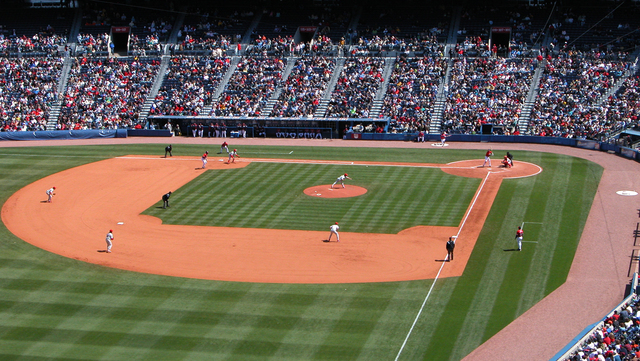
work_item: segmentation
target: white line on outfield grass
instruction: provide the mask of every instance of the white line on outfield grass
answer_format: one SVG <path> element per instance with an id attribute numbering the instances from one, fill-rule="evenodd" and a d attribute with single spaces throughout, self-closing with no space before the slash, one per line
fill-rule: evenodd
<path id="1" fill-rule="evenodd" d="M 426 303 L 430 296 L 435 285 L 446 262 L 443 262 L 423 302 L 403 343 L 395 359 L 397 361 L 399 358 L 414 328 L 423 310 Z M 491 172 L 488 172 L 483 181 L 478 191 L 475 196 L 473 201 L 466 214 L 455 237 L 457 239 L 469 216 Z M 445 257 L 445 261 L 446 261 L 449 256 Z"/>

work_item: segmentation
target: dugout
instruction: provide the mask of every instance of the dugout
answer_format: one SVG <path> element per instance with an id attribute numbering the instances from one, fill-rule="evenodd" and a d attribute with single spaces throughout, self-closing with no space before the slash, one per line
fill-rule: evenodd
<path id="1" fill-rule="evenodd" d="M 191 130 L 193 126 L 201 123 L 204 127 L 205 137 L 211 124 L 224 122 L 227 127 L 227 137 L 231 135 L 230 131 L 237 131 L 241 124 L 247 124 L 247 137 L 260 136 L 255 129 L 264 128 L 267 137 L 272 136 L 276 137 L 277 129 L 321 130 L 323 138 L 335 139 L 344 137 L 352 133 L 372 133 L 379 125 L 386 132 L 389 127 L 389 119 L 357 118 L 308 118 L 262 117 L 227 117 L 205 116 L 149 116 L 148 121 L 156 124 L 156 129 L 164 129 L 168 121 L 172 124 L 174 129 L 178 128 L 183 135 L 192 136 Z"/>

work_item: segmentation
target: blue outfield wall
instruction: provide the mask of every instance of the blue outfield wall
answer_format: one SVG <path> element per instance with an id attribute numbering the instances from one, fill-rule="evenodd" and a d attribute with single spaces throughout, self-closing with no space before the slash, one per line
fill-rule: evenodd
<path id="1" fill-rule="evenodd" d="M 597 141 L 567 138 L 514 135 L 509 136 L 503 135 L 475 135 L 456 134 L 447 136 L 447 141 L 458 142 L 468 142 L 527 143 L 556 145 L 576 147 L 586 149 L 606 151 L 640 162 L 640 151 L 634 149 Z M 366 133 L 350 133 L 345 135 L 344 139 L 359 140 L 404 141 L 416 141 L 417 137 L 417 133 L 392 133 L 388 134 Z M 440 134 L 425 134 L 425 140 L 431 142 L 440 142 Z"/>
<path id="2" fill-rule="evenodd" d="M 0 132 L 0 140 L 15 140 L 19 141 L 30 140 L 51 140 L 56 139 L 60 140 L 81 139 L 121 138 L 132 137 L 171 137 L 174 135 L 168 130 L 130 129 L 106 129 L 102 130 L 65 130 L 43 131 L 29 131 L 7 132 Z"/>
<path id="3" fill-rule="evenodd" d="M 45 131 L 29 131 L 7 132 L 0 132 L 0 140 L 13 140 L 17 141 L 34 140 L 59 140 L 82 139 L 107 138 L 127 138 L 127 129 L 106 129 L 104 130 L 67 130 Z"/>

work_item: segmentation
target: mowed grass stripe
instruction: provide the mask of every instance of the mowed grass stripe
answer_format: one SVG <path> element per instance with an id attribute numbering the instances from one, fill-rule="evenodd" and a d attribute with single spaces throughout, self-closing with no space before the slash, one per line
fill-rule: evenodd
<path id="1" fill-rule="evenodd" d="M 534 187 L 530 203 L 530 208 L 525 216 L 524 222 L 539 222 L 543 224 L 528 223 L 524 224 L 525 240 L 533 241 L 538 243 L 524 243 L 528 250 L 534 251 L 529 267 L 529 272 L 522 281 L 523 293 L 516 310 L 516 315 L 522 314 L 526 310 L 533 306 L 537 301 L 546 296 L 546 286 L 550 278 L 557 277 L 550 272 L 550 264 L 553 259 L 560 230 L 559 225 L 565 212 L 569 211 L 565 206 L 576 207 L 573 203 L 567 201 L 567 192 L 572 191 L 568 188 L 557 188 L 549 189 L 543 181 L 537 181 Z M 557 159 L 550 167 L 552 178 L 551 182 L 571 183 L 573 177 L 582 175 L 574 173 L 579 166 L 576 158 Z M 560 199 L 565 200 L 566 204 L 558 208 L 553 199 Z M 551 176 L 540 177 L 541 180 L 548 180 Z M 535 211 L 534 215 L 529 214 Z M 539 218 L 534 220 L 534 216 Z"/>
<path id="2" fill-rule="evenodd" d="M 572 169 L 572 175 L 567 186 L 568 190 L 566 194 L 565 202 L 557 206 L 563 208 L 562 217 L 555 220 L 559 227 L 555 250 L 548 273 L 554 276 L 547 281 L 546 294 L 548 294 L 565 282 L 572 261 L 589 212 L 593 201 L 593 195 L 596 191 L 602 172 L 602 168 L 589 163 L 585 160 L 575 159 Z M 542 237 L 547 236 L 542 233 Z"/>

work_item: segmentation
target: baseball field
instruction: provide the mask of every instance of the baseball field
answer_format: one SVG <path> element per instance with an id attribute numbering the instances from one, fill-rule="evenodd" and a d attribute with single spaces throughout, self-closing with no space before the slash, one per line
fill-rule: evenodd
<path id="1" fill-rule="evenodd" d="M 392 149 L 297 146 L 242 146 L 238 164 L 225 165 L 226 158 L 211 157 L 207 171 L 200 169 L 200 154 L 207 149 L 215 156 L 215 145 L 183 144 L 174 147 L 174 159 L 160 159 L 162 147 L 152 144 L 0 148 L 0 202 L 3 206 L 0 239 L 0 360 L 460 360 L 565 282 L 603 171 L 601 166 L 584 159 L 554 153 L 517 151 L 514 170 L 521 162 L 537 166 L 542 171 L 500 180 L 474 240 L 459 237 L 455 261 L 444 263 L 446 235 L 455 235 L 473 211 L 489 173 L 467 176 L 455 173 L 456 161 L 475 172 L 482 163 L 482 151 L 457 149 Z M 58 189 L 53 203 L 30 202 L 27 228 L 38 231 L 38 248 L 13 234 L 4 224 L 16 213 L 16 192 L 27 199 L 47 199 L 43 191 L 56 184 Z M 334 198 L 303 194 L 308 187 L 329 186 L 342 173 L 350 174 L 345 187 L 360 186 L 368 192 L 354 197 Z M 115 236 L 113 254 L 103 253 L 106 229 L 94 227 L 112 222 Z M 526 242 L 521 252 L 514 251 L 516 226 L 524 226 Z M 341 242 L 323 242 L 329 237 L 328 226 L 340 222 Z M 153 238 L 133 229 L 138 222 L 154 223 Z M 109 218 L 109 211 L 127 207 L 131 219 Z M 161 194 L 173 190 L 170 209 L 162 209 Z M 47 243 L 53 236 L 64 235 L 60 251 Z M 73 178 L 78 172 L 95 176 L 88 181 Z M 254 230 L 246 239 L 233 238 L 246 229 Z M 48 184 L 34 195 L 30 184 Z M 101 165 L 116 163 L 116 170 L 101 171 Z M 59 204 L 66 206 L 41 213 L 37 210 Z M 157 257 L 163 261 L 153 268 L 147 259 Z M 175 247 L 175 262 L 166 243 Z M 385 255 L 397 262 L 390 265 L 384 262 Z M 72 209 L 73 204 L 86 204 L 86 208 Z M 202 272 L 189 278 L 191 268 Z M 105 213 L 87 212 L 100 207 Z M 141 179 L 143 173 L 157 178 Z M 170 234 L 170 242 L 159 238 Z"/>

